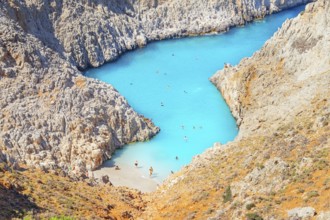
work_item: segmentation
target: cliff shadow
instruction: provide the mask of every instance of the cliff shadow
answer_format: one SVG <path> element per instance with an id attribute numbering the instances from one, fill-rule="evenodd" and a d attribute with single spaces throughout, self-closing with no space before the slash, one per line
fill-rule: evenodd
<path id="1" fill-rule="evenodd" d="M 4 187 L 4 186 L 0 184 L 0 215 L 1 219 L 5 219 L 20 218 L 24 217 L 27 213 L 31 213 L 34 214 L 40 211 L 41 209 L 26 196 L 18 192 L 18 190 L 14 189 L 8 189 Z"/>
<path id="2" fill-rule="evenodd" d="M 109 11 L 110 11 L 116 14 L 125 14 L 132 17 L 136 14 L 132 12 L 136 11 L 135 10 L 134 8 L 135 0 L 87 0 L 87 5 L 90 7 L 94 8 L 98 6 L 98 5 L 102 5 L 107 7 Z"/>
<path id="3" fill-rule="evenodd" d="M 54 24 L 56 20 L 62 13 L 63 8 L 63 4 L 62 0 L 55 0 L 55 4 L 51 4 L 51 1 L 45 1 L 43 4 L 39 5 L 32 4 L 28 5 L 23 1 L 14 1 L 11 5 L 7 2 L 2 3 L 0 6 L 4 8 L 7 16 L 14 21 L 27 33 L 32 35 L 41 41 L 45 45 L 55 51 L 59 54 L 61 58 L 65 58 L 64 53 L 64 48 L 59 40 L 55 34 Z"/>

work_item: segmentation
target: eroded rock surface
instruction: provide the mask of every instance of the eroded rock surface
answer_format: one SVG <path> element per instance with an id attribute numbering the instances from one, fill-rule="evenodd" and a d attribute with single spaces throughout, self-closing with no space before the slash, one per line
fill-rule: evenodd
<path id="1" fill-rule="evenodd" d="M 150 138 L 158 132 L 158 128 L 153 125 L 151 121 L 138 114 L 129 106 L 127 102 L 113 87 L 102 82 L 84 77 L 80 72 L 57 51 L 47 46 L 47 42 L 41 40 L 35 35 L 24 30 L 25 26 L 12 19 L 2 11 L 0 11 L 0 43 L 1 47 L 0 58 L 0 82 L 1 86 L 0 101 L 0 147 L 2 160 L 11 161 L 19 160 L 31 165 L 53 168 L 59 167 L 70 173 L 80 175 L 85 174 L 87 169 L 94 169 L 111 156 L 116 148 L 135 141 L 143 141 Z"/>
<path id="2" fill-rule="evenodd" d="M 301 219 L 310 219 L 315 215 L 316 215 L 315 209 L 311 207 L 298 207 L 300 208 L 295 208 L 291 210 L 288 211 L 288 215 L 290 220 Z"/>
<path id="3" fill-rule="evenodd" d="M 209 0 L 159 1 L 150 0 L 138 1 L 133 0 L 125 1 L 88 0 L 83 1 L 63 0 L 48 1 L 26 0 L 24 1 L 13 0 L 1 3 L 1 9 L 7 17 L 17 22 L 25 31 L 34 35 L 48 46 L 56 51 L 79 68 L 84 69 L 89 66 L 96 67 L 114 59 L 123 52 L 145 45 L 149 41 L 173 37 L 179 37 L 204 33 L 225 31 L 230 27 L 243 24 L 256 18 L 261 18 L 267 14 L 309 2 L 312 0 L 268 1 L 249 0 L 241 1 Z"/>
<path id="4" fill-rule="evenodd" d="M 144 45 L 149 41 L 171 37 L 176 37 L 227 30 L 231 26 L 238 25 L 273 12 L 304 3 L 310 0 L 270 1 L 259 1 L 253 0 L 237 1 L 213 0 L 206 1 L 188 0 L 175 2 L 171 1 L 131 0 L 124 1 L 88 0 L 81 1 L 65 0 L 23 0 L 12 0 L 0 2 L 0 84 L 1 88 L 0 101 L 0 160 L 12 161 L 19 160 L 28 164 L 48 168 L 60 167 L 67 172 L 80 175 L 86 174 L 86 169 L 94 169 L 107 159 L 115 149 L 127 143 L 149 139 L 159 131 L 149 120 L 138 114 L 129 106 L 125 99 L 118 94 L 113 87 L 92 79 L 85 78 L 78 70 L 99 66 L 118 57 L 122 52 Z M 299 41 L 295 45 L 301 50 Z"/>
<path id="5" fill-rule="evenodd" d="M 314 31 L 308 31 L 311 27 L 307 25 L 301 25 L 302 20 L 312 20 L 316 9 L 325 10 L 325 4 L 319 3 L 316 5 L 312 4 L 307 6 L 306 11 L 307 15 L 296 18 L 286 22 L 273 38 L 266 43 L 263 48 L 254 55 L 253 59 L 259 62 L 254 62 L 249 58 L 242 61 L 238 66 L 225 68 L 212 77 L 211 80 L 220 90 L 231 109 L 240 126 L 240 136 L 244 135 L 247 136 L 251 135 L 259 130 L 266 134 L 275 131 L 280 122 L 294 120 L 296 115 L 304 108 L 309 109 L 312 101 L 318 94 L 323 92 L 327 93 L 327 79 L 329 75 L 329 59 L 327 51 L 329 48 L 328 40 L 329 26 L 327 18 L 321 12 L 317 13 L 320 17 L 313 27 Z M 299 28 L 292 28 L 292 26 L 297 27 L 299 22 Z"/>

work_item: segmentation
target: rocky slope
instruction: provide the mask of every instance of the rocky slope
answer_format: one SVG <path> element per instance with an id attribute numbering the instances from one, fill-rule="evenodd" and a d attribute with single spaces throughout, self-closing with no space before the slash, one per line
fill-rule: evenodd
<path id="1" fill-rule="evenodd" d="M 285 22 L 280 30 L 263 47 L 250 58 L 242 60 L 239 65 L 233 67 L 227 66 L 210 79 L 219 88 L 240 125 L 239 135 L 235 141 L 224 146 L 217 144 L 202 155 L 196 157 L 191 165 L 169 178 L 165 184 L 149 198 L 150 204 L 144 215 L 144 219 L 313 219 L 330 219 L 330 144 L 329 140 L 330 134 L 330 58 L 329 54 L 330 44 L 330 1 L 320 0 L 308 5 L 305 12 L 300 14 L 297 18 Z"/>
<path id="2" fill-rule="evenodd" d="M 154 1 L 150 9 L 140 8 L 143 12 L 141 16 L 141 25 L 148 40 L 161 39 L 169 37 L 179 37 L 204 33 L 209 33 L 222 32 L 227 30 L 233 26 L 242 25 L 257 18 L 261 18 L 268 14 L 305 3 L 310 2 L 305 0 L 287 1 L 257 1 L 253 0 L 235 1 L 203 0 L 185 0 L 181 1 Z"/>
<path id="3" fill-rule="evenodd" d="M 50 173 L 46 173 L 38 169 L 27 169 L 23 167 L 17 170 L 12 170 L 2 163 L 0 163 L 0 193 L 1 197 L 0 204 L 0 219 L 60 219 L 64 220 L 83 219 L 129 219 L 136 218 L 145 208 L 146 202 L 142 200 L 142 194 L 135 190 L 122 187 L 114 187 L 109 184 L 93 185 L 94 181 L 90 180 L 76 182 L 66 177 L 56 175 L 57 171 Z"/>
<path id="4" fill-rule="evenodd" d="M 123 1 L 89 0 L 80 1 L 66 0 L 45 1 L 29 0 L 24 1 L 13 0 L 2 3 L 2 9 L 7 16 L 18 23 L 26 32 L 34 35 L 44 43 L 81 69 L 91 66 L 96 67 L 114 59 L 123 52 L 145 44 L 149 41 L 172 37 L 213 32 L 226 31 L 230 26 L 241 25 L 255 18 L 263 17 L 264 15 L 311 1 L 307 0 L 264 1 L 256 0 L 233 1 L 217 0 L 202 0 L 167 1 L 149 0 L 138 1 L 132 0 Z"/>
<path id="5" fill-rule="evenodd" d="M 49 47 L 34 35 L 24 31 L 23 26 L 9 18 L 4 12 L 0 10 L 0 43 L 1 47 L 0 58 L 0 83 L 1 87 L 0 100 L 0 159 L 12 162 L 18 159 L 30 165 L 43 166 L 47 168 L 53 168 L 60 167 L 67 172 L 80 175 L 86 174 L 86 169 L 93 169 L 99 166 L 104 160 L 109 158 L 115 149 L 125 144 L 136 141 L 142 141 L 150 138 L 159 131 L 150 121 L 134 112 L 125 99 L 112 87 L 96 80 L 86 78 L 71 64 L 61 57 L 61 54 Z"/>
<path id="6" fill-rule="evenodd" d="M 240 133 L 235 141 L 224 146 L 217 144 L 195 159 L 192 164 L 173 176 L 155 193 L 141 197 L 139 193 L 107 186 L 96 188 L 37 170 L 15 171 L 0 168 L 0 191 L 4 198 L 0 205 L 5 208 L 0 211 L 10 212 L 16 204 L 20 208 L 20 218 L 26 210 L 41 208 L 39 212 L 51 212 L 58 215 L 89 216 L 93 218 L 190 219 L 293 219 L 306 218 L 329 219 L 330 171 L 329 137 L 330 60 L 328 52 L 330 48 L 330 3 L 326 0 L 319 0 L 314 4 L 310 4 L 305 13 L 287 22 L 264 47 L 251 58 L 243 60 L 237 67 L 227 67 L 220 71 L 211 79 L 224 96 L 240 126 Z M 82 175 L 101 164 L 118 147 L 128 142 L 146 140 L 159 131 L 149 120 L 133 111 L 122 96 L 112 87 L 96 80 L 86 78 L 77 70 L 92 66 L 98 66 L 115 58 L 123 52 L 145 44 L 152 40 L 224 30 L 233 25 L 241 24 L 270 12 L 283 9 L 307 1 L 251 1 L 201 1 L 187 0 L 178 2 L 166 1 L 105 1 L 101 0 L 77 1 L 61 0 L 49 1 L 23 0 L 0 1 L 0 160 L 12 163 L 18 160 L 31 165 L 54 169 L 58 167 L 66 173 Z M 22 203 L 8 203 L 12 197 L 18 198 Z M 15 216 L 12 212 L 6 216 Z"/>
<path id="7" fill-rule="evenodd" d="M 33 0 L 0 1 L 0 42 L 1 46 L 0 61 L 0 83 L 2 91 L 0 97 L 0 153 L 2 160 L 11 161 L 19 160 L 31 165 L 44 166 L 48 168 L 60 167 L 68 173 L 86 175 L 86 169 L 93 169 L 101 164 L 117 148 L 127 143 L 149 139 L 159 131 L 149 120 L 133 111 L 124 99 L 110 86 L 95 80 L 85 78 L 77 69 L 84 69 L 90 66 L 96 67 L 114 59 L 123 52 L 145 44 L 149 41 L 163 38 L 226 30 L 231 26 L 241 24 L 269 13 L 309 1 L 310 0 L 270 1 L 257 1 L 253 0 L 237 1 L 207 1 L 187 0 L 178 2 L 166 1 L 136 1 L 132 0 L 122 1 L 89 0 L 81 1 L 65 0 L 45 1 Z"/>

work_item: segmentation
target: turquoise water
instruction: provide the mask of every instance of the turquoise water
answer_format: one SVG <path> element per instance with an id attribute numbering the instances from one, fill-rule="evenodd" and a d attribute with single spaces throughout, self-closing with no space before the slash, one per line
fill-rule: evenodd
<path id="1" fill-rule="evenodd" d="M 168 176 L 172 171 L 176 171 L 191 161 L 192 157 L 203 152 L 217 142 L 224 144 L 234 139 L 238 132 L 235 121 L 221 95 L 208 79 L 218 70 L 222 68 L 224 63 L 237 64 L 242 58 L 250 56 L 264 44 L 282 24 L 286 19 L 294 17 L 303 10 L 303 6 L 266 17 L 264 20 L 255 22 L 240 28 L 235 28 L 226 33 L 217 35 L 167 40 L 150 43 L 144 48 L 126 53 L 116 61 L 95 69 L 87 70 L 86 75 L 111 84 L 124 96 L 135 110 L 146 117 L 151 118 L 155 124 L 161 128 L 161 132 L 149 142 L 131 144 L 117 151 L 113 157 L 112 162 L 119 166 L 125 164 L 132 166 L 138 159 L 140 168 L 144 176 L 148 176 L 148 170 L 151 165 L 154 169 L 153 178 L 160 182 Z"/>

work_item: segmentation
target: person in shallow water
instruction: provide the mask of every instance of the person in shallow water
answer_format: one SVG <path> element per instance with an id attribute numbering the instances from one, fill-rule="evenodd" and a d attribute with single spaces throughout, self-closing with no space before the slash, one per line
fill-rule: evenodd
<path id="1" fill-rule="evenodd" d="M 134 164 L 136 168 L 137 166 L 138 168 L 138 161 L 136 160 Z"/>
<path id="2" fill-rule="evenodd" d="M 177 155 L 175 159 L 178 160 L 179 159 Z"/>
<path id="3" fill-rule="evenodd" d="M 149 169 L 149 171 L 150 177 L 151 177 L 153 173 L 153 170 L 152 165 Z"/>

